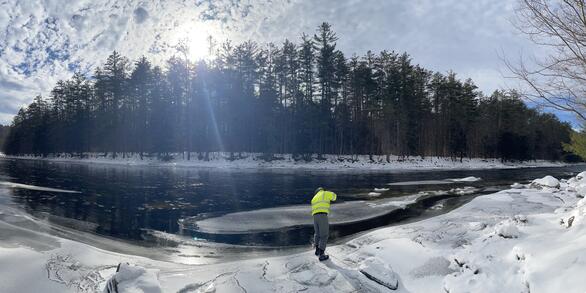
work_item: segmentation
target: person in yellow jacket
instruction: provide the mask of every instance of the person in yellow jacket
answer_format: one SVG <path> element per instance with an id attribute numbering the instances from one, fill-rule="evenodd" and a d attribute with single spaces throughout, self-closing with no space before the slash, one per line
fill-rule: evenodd
<path id="1" fill-rule="evenodd" d="M 314 222 L 314 235 L 315 255 L 318 256 L 320 261 L 328 260 L 329 256 L 325 254 L 325 251 L 329 234 L 329 228 L 328 215 L 330 211 L 330 202 L 337 200 L 337 196 L 334 192 L 328 191 L 321 187 L 320 187 L 315 190 L 314 196 L 311 201 L 312 210 L 312 214 Z"/>

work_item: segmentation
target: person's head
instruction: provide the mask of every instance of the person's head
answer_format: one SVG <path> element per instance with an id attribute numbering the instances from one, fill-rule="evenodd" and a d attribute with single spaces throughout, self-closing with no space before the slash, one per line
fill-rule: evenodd
<path id="1" fill-rule="evenodd" d="M 321 187 L 319 187 L 315 190 L 314 194 L 315 194 L 325 189 Z"/>

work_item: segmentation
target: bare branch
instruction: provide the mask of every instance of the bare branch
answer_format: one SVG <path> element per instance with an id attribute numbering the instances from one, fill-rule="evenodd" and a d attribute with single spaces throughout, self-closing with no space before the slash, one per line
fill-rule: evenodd
<path id="1" fill-rule="evenodd" d="M 527 35 L 531 41 L 538 45 L 552 49 L 547 57 L 535 60 L 530 64 L 522 58 L 515 64 L 505 58 L 504 63 L 513 76 L 527 86 L 526 91 L 522 94 L 528 99 L 558 110 L 573 113 L 580 119 L 586 122 L 586 19 L 585 0 L 519 0 L 519 6 L 516 11 L 517 21 L 514 25 L 521 32 Z"/>

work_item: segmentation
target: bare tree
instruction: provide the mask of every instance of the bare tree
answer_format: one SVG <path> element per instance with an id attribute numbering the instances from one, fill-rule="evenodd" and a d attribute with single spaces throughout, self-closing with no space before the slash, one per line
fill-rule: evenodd
<path id="1" fill-rule="evenodd" d="M 520 80 L 529 87 L 524 94 L 528 98 L 559 110 L 572 112 L 584 122 L 586 122 L 586 13 L 584 0 L 519 0 L 519 6 L 516 11 L 517 20 L 515 24 L 520 31 L 528 36 L 534 43 L 546 48 L 547 56 L 543 58 L 535 58 L 530 66 L 523 58 L 514 63 L 505 59 L 506 65 L 516 78 Z"/>

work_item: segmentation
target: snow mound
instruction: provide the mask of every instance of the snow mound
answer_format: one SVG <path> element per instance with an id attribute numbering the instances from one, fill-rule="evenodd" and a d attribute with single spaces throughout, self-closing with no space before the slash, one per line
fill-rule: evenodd
<path id="1" fill-rule="evenodd" d="M 398 277 L 391 267 L 391 266 L 383 262 L 378 258 L 373 257 L 365 260 L 360 266 L 359 271 L 363 274 L 368 278 L 392 290 L 396 290 L 398 287 Z"/>
<path id="2" fill-rule="evenodd" d="M 470 176 L 468 177 L 462 178 L 448 179 L 449 181 L 456 182 L 474 182 L 482 180 L 481 178 L 472 176 Z"/>
<path id="3" fill-rule="evenodd" d="M 559 188 L 560 186 L 560 181 L 554 177 L 549 175 L 542 178 L 533 180 L 531 184 L 531 187 L 536 188 Z"/>
<path id="4" fill-rule="evenodd" d="M 159 270 L 153 269 L 148 269 L 138 266 L 134 266 L 123 263 L 120 264 L 118 272 L 111 277 L 106 286 L 103 292 L 106 293 L 114 292 L 127 293 L 161 293 L 163 292 L 160 285 L 158 275 Z M 117 288 L 117 291 L 110 291 L 109 288 Z"/>
<path id="5" fill-rule="evenodd" d="M 501 222 L 495 226 L 495 234 L 501 237 L 506 238 L 517 238 L 520 236 L 520 232 L 517 226 L 513 221 L 507 220 Z"/>
<path id="6" fill-rule="evenodd" d="M 510 186 L 511 188 L 516 189 L 522 189 L 526 186 L 517 182 L 516 182 L 511 185 Z"/>
<path id="7" fill-rule="evenodd" d="M 513 221 L 518 224 L 525 224 L 529 221 L 528 220 L 527 216 L 522 214 L 518 214 L 513 217 Z"/>
<path id="8" fill-rule="evenodd" d="M 469 229 L 472 231 L 479 231 L 485 229 L 487 225 L 485 223 L 481 222 L 470 222 L 469 225 Z"/>
<path id="9" fill-rule="evenodd" d="M 372 192 L 368 193 L 368 196 L 373 197 L 377 197 L 381 195 L 381 193 L 377 192 Z"/>
<path id="10" fill-rule="evenodd" d="M 567 181 L 567 185 L 566 190 L 572 192 L 576 192 L 578 197 L 584 197 L 586 194 L 586 171 L 580 173 L 575 177 L 568 180 Z"/>
<path id="11" fill-rule="evenodd" d="M 374 188 L 374 192 L 384 192 L 389 191 L 389 188 Z"/>
<path id="12" fill-rule="evenodd" d="M 575 176 L 576 179 L 580 181 L 584 179 L 586 179 L 586 171 L 584 171 L 580 173 Z"/>
<path id="13" fill-rule="evenodd" d="M 564 225 L 567 229 L 573 226 L 579 226 L 584 220 L 585 215 L 586 217 L 586 199 L 582 197 L 576 204 L 575 208 L 573 208 L 572 212 L 566 217 L 561 219 L 560 224 Z"/>

